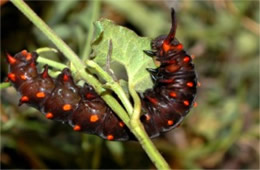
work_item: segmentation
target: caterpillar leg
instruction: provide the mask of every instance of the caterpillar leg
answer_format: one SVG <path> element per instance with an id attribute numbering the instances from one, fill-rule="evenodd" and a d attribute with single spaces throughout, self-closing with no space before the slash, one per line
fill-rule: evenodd
<path id="1" fill-rule="evenodd" d="M 158 74 L 157 76 L 158 73 L 158 70 L 156 69 L 148 68 L 146 69 L 150 74 L 153 82 L 157 81 Z"/>
<path id="2" fill-rule="evenodd" d="M 151 57 L 154 57 L 156 55 L 156 51 L 150 50 L 143 50 L 144 53 Z"/>

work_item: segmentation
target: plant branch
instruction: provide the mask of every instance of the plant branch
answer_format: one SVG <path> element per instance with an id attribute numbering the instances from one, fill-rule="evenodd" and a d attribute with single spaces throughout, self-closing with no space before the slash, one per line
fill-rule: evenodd
<path id="1" fill-rule="evenodd" d="M 89 55 L 90 55 L 91 47 L 91 40 L 93 39 L 94 31 L 94 24 L 92 23 L 98 19 L 100 8 L 100 0 L 93 0 L 95 1 L 91 1 L 91 5 L 93 10 L 92 13 L 92 15 L 89 22 L 89 28 L 88 35 L 86 41 L 85 47 L 83 51 L 82 57 L 82 61 L 86 61 L 87 60 Z"/>
<path id="2" fill-rule="evenodd" d="M 67 67 L 68 67 L 68 66 L 52 60 L 44 58 L 40 56 L 37 58 L 37 62 L 44 64 L 48 64 L 50 66 L 54 68 L 58 68 L 56 69 L 62 70 Z"/>
<path id="3" fill-rule="evenodd" d="M 94 62 L 90 60 L 89 60 L 87 61 L 86 62 L 87 66 L 88 66 L 96 71 L 95 72 L 99 74 L 107 83 L 104 85 L 108 88 L 114 91 L 122 102 L 127 111 L 127 112 L 131 114 L 133 112 L 133 108 L 124 91 L 120 85 L 116 82 L 113 79 L 109 74 L 102 69 L 99 65 Z"/>
<path id="4" fill-rule="evenodd" d="M 144 150 L 147 152 L 149 157 L 158 169 L 170 169 L 170 168 L 167 163 L 156 148 L 147 134 L 140 120 L 141 106 L 141 101 L 138 95 L 134 89 L 130 84 L 129 87 L 129 91 L 133 99 L 134 103 L 134 110 L 132 115 L 131 116 L 130 124 L 131 128 L 131 130 L 135 136 L 136 136 Z"/>

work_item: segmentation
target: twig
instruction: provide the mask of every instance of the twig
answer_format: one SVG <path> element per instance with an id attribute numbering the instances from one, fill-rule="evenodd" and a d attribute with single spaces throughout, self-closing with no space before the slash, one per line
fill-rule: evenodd
<path id="1" fill-rule="evenodd" d="M 93 39 L 94 31 L 94 27 L 93 23 L 98 19 L 100 7 L 100 0 L 93 0 L 95 1 L 90 1 L 92 6 L 93 11 L 92 14 L 92 15 L 89 22 L 89 29 L 86 41 L 85 47 L 83 51 L 82 57 L 82 61 L 86 61 L 88 58 L 90 54 L 91 48 L 91 40 Z"/>

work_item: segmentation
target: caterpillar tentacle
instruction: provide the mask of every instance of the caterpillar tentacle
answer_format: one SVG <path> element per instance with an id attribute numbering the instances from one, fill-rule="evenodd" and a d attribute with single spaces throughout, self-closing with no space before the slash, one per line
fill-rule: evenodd
<path id="1" fill-rule="evenodd" d="M 8 78 L 16 89 L 20 92 L 21 96 L 19 105 L 25 103 L 39 110 L 49 119 L 65 122 L 71 125 L 75 131 L 79 131 L 97 135 L 108 140 L 118 140 L 122 141 L 126 140 L 133 139 L 133 136 L 129 130 L 119 118 L 112 111 L 90 85 L 86 84 L 82 87 L 76 85 L 69 69 L 65 68 L 57 78 L 50 77 L 48 73 L 48 66 L 44 65 L 44 70 L 39 74 L 36 67 L 36 61 L 38 54 L 34 52 L 30 53 L 24 50 L 14 56 L 7 54 L 7 60 L 9 64 L 9 70 Z M 155 69 L 147 68 L 154 83 L 154 87 L 145 91 L 141 96 L 142 110 L 142 115 L 140 118 L 146 131 L 151 138 L 159 136 L 163 132 L 168 131 L 178 126 L 182 121 L 193 105 L 196 93 L 197 83 L 197 78 L 191 56 L 184 51 L 182 45 L 175 37 L 177 25 L 175 13 L 172 8 L 172 27 L 169 34 L 160 36 L 153 40 L 151 44 L 152 50 L 143 50 L 147 55 L 155 58 L 160 62 L 160 66 Z"/>

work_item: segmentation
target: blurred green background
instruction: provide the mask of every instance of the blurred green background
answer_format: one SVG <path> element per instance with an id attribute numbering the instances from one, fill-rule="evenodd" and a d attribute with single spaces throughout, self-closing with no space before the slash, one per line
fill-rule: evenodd
<path id="1" fill-rule="evenodd" d="M 198 92 L 197 99 L 198 106 L 192 110 L 180 127 L 167 133 L 153 141 L 172 168 L 181 169 L 195 168 L 234 169 L 259 169 L 259 128 L 259 24 L 260 20 L 259 7 L 259 1 L 230 0 L 208 1 L 175 0 L 167 1 L 142 1 L 106 0 L 101 2 L 99 16 L 113 20 L 117 23 L 135 31 L 138 35 L 152 37 L 168 33 L 170 26 L 170 7 L 174 7 L 178 16 L 178 23 L 177 38 L 182 42 L 189 53 L 195 55 L 195 64 L 201 85 Z M 19 96 L 13 87 L 1 90 L 1 168 L 115 168 L 152 169 L 153 165 L 137 142 L 110 142 L 102 140 L 98 137 L 75 132 L 67 125 L 47 120 L 35 109 L 25 106 L 17 107 Z M 90 23 L 90 18 L 93 12 L 92 7 L 94 1 L 31 1 L 27 2 L 38 15 L 78 54 L 82 54 Z M 31 51 L 44 46 L 54 47 L 47 38 L 29 22 L 27 18 L 9 2 L 1 4 L 1 81 L 5 80 L 7 72 L 7 65 L 4 58 L 5 51 L 14 54 L 24 49 Z M 59 56 L 54 59 L 62 61 L 65 59 Z"/>

